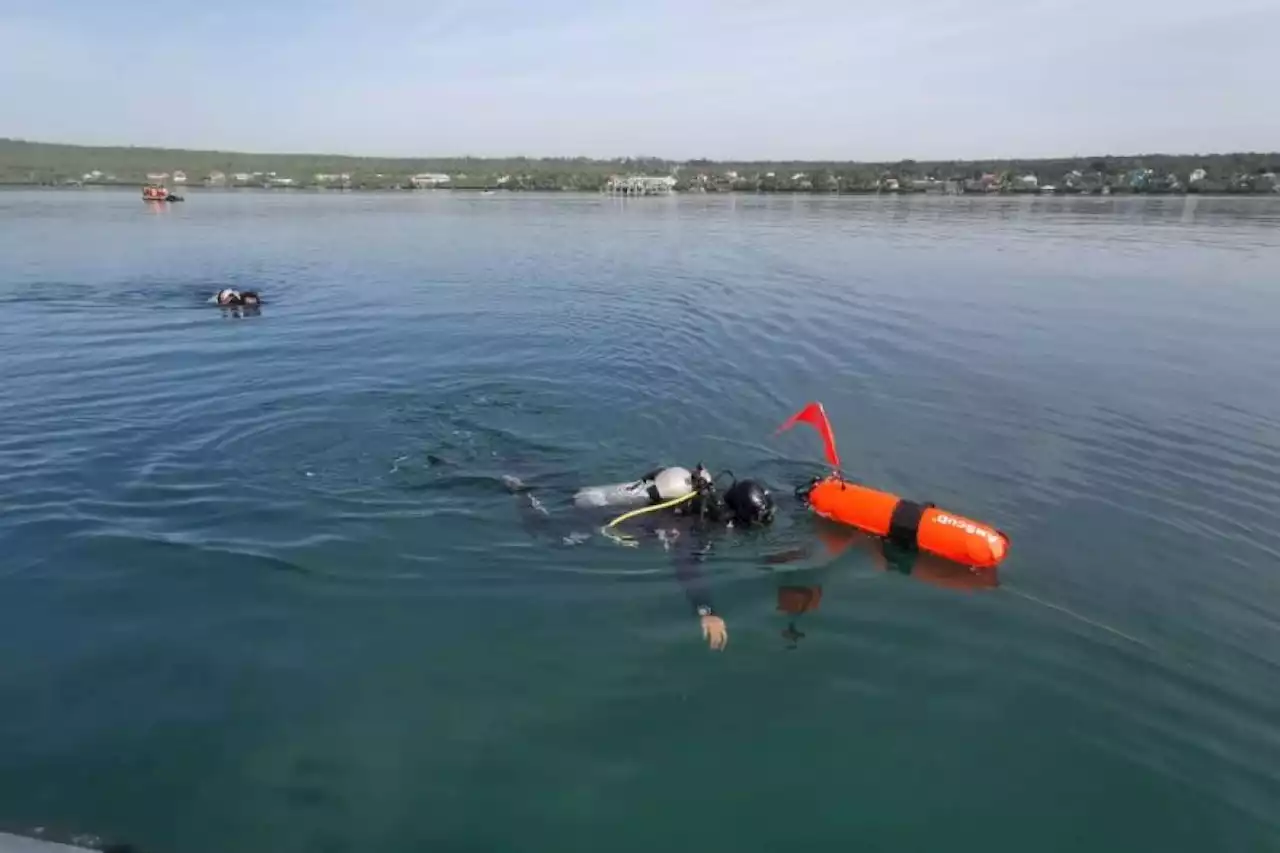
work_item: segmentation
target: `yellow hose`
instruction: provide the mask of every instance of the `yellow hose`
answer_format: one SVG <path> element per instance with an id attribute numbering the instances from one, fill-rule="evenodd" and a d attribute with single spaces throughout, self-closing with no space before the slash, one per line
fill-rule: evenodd
<path id="1" fill-rule="evenodd" d="M 697 495 L 698 491 L 692 491 L 684 495 L 667 501 L 638 508 L 622 514 L 615 518 L 606 525 L 605 529 L 612 528 L 624 521 L 651 512 L 669 508 L 678 505 L 691 499 Z"/>

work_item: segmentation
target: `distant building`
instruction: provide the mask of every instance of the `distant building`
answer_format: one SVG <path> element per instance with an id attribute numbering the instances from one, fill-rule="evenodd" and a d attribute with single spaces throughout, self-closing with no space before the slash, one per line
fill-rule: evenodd
<path id="1" fill-rule="evenodd" d="M 225 186 L 228 177 L 222 171 L 213 171 L 206 177 L 204 182 L 206 186 L 215 187 Z"/>
<path id="2" fill-rule="evenodd" d="M 964 186 L 965 192 L 974 193 L 988 193 L 997 191 L 1000 187 L 998 177 L 992 173 L 986 173 L 977 178 L 972 178 L 965 181 Z"/>
<path id="3" fill-rule="evenodd" d="M 1031 174 L 1025 174 L 1015 179 L 1014 184 L 1016 188 L 1024 191 L 1035 190 L 1039 189 L 1039 183 L 1038 176 Z"/>
<path id="4" fill-rule="evenodd" d="M 289 187 L 295 185 L 295 179 L 287 177 L 280 177 L 271 177 L 268 183 L 272 186 L 279 187 Z"/>
<path id="5" fill-rule="evenodd" d="M 148 173 L 146 177 L 148 182 L 154 184 L 165 184 L 169 179 L 170 175 L 166 172 L 162 172 L 160 173 Z"/>
<path id="6" fill-rule="evenodd" d="M 187 176 L 185 172 L 180 170 L 175 170 L 172 175 L 172 179 L 175 184 L 185 184 L 187 181 Z"/>
<path id="7" fill-rule="evenodd" d="M 605 184 L 604 191 L 611 194 L 632 195 L 664 195 L 672 192 L 677 183 L 677 178 L 669 176 L 661 177 L 634 175 L 627 176 L 613 175 Z"/>
<path id="8" fill-rule="evenodd" d="M 411 176 L 410 183 L 415 188 L 433 188 L 450 183 L 451 178 L 448 174 L 432 173 L 425 173 Z"/>
<path id="9" fill-rule="evenodd" d="M 254 180 L 254 175 L 250 173 L 235 173 L 232 177 L 235 183 L 248 183 Z"/>
<path id="10" fill-rule="evenodd" d="M 1193 184 L 1206 180 L 1207 176 L 1206 170 L 1202 168 L 1197 168 L 1190 173 L 1189 182 Z"/>

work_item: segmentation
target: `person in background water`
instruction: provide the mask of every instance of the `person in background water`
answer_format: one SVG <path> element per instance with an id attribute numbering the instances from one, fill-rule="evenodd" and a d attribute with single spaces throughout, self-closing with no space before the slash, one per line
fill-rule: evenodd
<path id="1" fill-rule="evenodd" d="M 574 505 L 580 510 L 607 510 L 609 516 L 617 516 L 627 505 L 615 502 L 618 495 L 641 496 L 640 508 L 651 506 L 655 508 L 627 522 L 627 527 L 661 543 L 674 559 L 675 571 L 710 649 L 723 650 L 729 637 L 724 618 L 715 611 L 701 566 L 711 552 L 716 533 L 769 526 L 775 518 L 775 504 L 768 490 L 754 479 L 737 480 L 721 495 L 710 476 L 700 464 L 692 474 L 683 468 L 658 469 L 631 483 L 584 489 L 575 494 Z M 591 537 L 572 522 L 576 519 L 556 519 L 541 501 L 515 477 L 503 478 L 510 492 L 522 494 L 521 515 L 525 528 L 538 538 L 555 538 L 565 545 L 577 545 Z M 625 544 L 634 545 L 640 541 L 636 536 L 617 536 L 606 527 L 605 534 Z"/>
<path id="2" fill-rule="evenodd" d="M 226 307 L 257 306 L 261 304 L 260 295 L 255 291 L 248 291 L 240 292 L 230 288 L 226 288 L 219 291 L 216 295 L 215 300 L 218 305 Z"/>

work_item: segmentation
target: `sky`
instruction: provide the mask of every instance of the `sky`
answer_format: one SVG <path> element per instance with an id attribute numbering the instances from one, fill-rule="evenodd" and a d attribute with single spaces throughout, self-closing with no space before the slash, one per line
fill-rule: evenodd
<path id="1" fill-rule="evenodd" d="M 223 0 L 219 3 L 172 0 L 0 0 L 0 136 L 69 143 L 398 156 L 656 156 L 670 158 L 892 160 L 1280 150 L 1280 0 L 699 0 L 595 3 L 566 0 Z"/>

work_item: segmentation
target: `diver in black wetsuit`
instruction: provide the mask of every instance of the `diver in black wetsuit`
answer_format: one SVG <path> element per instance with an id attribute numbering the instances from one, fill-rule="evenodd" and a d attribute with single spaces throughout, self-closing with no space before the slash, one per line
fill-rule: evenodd
<path id="1" fill-rule="evenodd" d="M 224 288 L 217 293 L 215 297 L 216 304 L 223 307 L 258 307 L 261 303 L 261 299 L 258 293 L 254 291 L 237 291 L 231 288 Z"/>
<path id="2" fill-rule="evenodd" d="M 677 576 L 699 621 L 703 636 L 713 650 L 724 649 L 728 636 L 724 619 L 714 611 L 709 590 L 699 566 L 711 551 L 713 532 L 763 526 L 772 523 L 775 513 L 774 499 L 763 485 L 751 479 L 737 480 L 721 494 L 712 478 L 700 464 L 691 473 L 681 468 L 658 469 L 631 483 L 583 489 L 575 495 L 574 504 L 581 510 L 605 510 L 610 517 L 629 507 L 636 518 L 627 526 L 657 540 L 673 555 Z M 509 490 L 522 493 L 521 516 L 527 530 L 539 537 L 555 536 L 564 545 L 577 545 L 591 537 L 569 518 L 567 527 L 552 515 L 543 503 L 516 478 L 505 479 Z M 602 532 L 623 544 L 638 544 L 637 537 L 616 535 L 611 525 Z"/>

